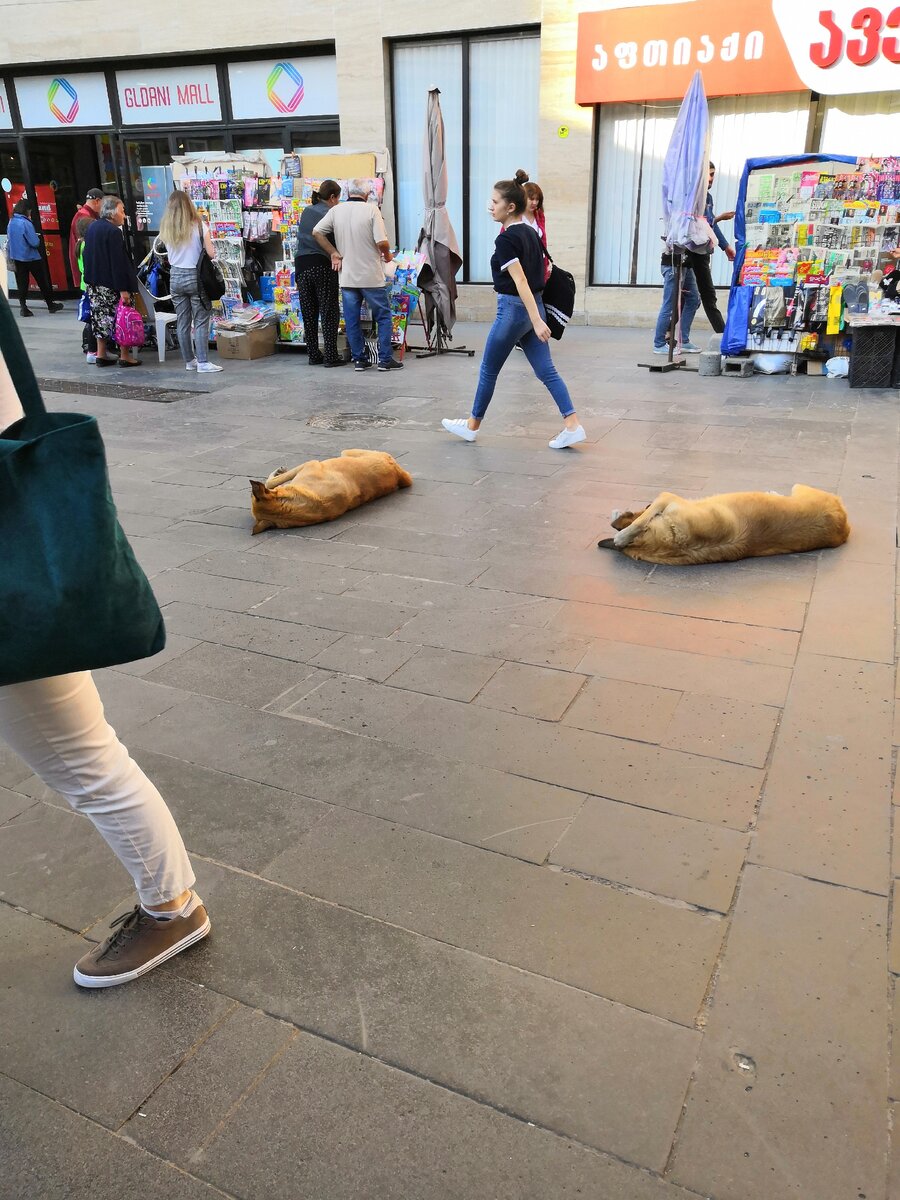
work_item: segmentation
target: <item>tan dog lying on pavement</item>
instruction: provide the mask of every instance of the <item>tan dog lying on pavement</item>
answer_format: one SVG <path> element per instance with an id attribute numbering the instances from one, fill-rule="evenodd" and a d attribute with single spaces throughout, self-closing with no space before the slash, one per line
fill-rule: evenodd
<path id="1" fill-rule="evenodd" d="M 836 547 L 848 540 L 850 529 L 847 514 L 840 497 L 802 484 L 795 484 L 789 498 L 774 493 L 744 492 L 717 495 L 699 500 L 687 500 L 666 491 L 641 513 L 613 513 L 611 522 L 618 534 L 597 544 L 602 548 L 617 549 L 633 559 L 654 563 L 680 565 L 718 562 Z"/>
<path id="2" fill-rule="evenodd" d="M 272 528 L 301 527 L 332 520 L 365 503 L 411 485 L 412 477 L 387 452 L 350 449 L 342 452 L 340 457 L 319 461 L 310 461 L 290 470 L 282 469 L 273 473 L 265 482 L 251 480 L 252 498 L 251 507 L 255 522 L 252 532 L 257 534 Z"/>

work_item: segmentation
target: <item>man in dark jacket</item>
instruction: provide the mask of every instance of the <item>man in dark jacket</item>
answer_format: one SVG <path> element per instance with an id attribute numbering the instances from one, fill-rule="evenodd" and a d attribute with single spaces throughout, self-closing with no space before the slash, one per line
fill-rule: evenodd
<path id="1" fill-rule="evenodd" d="M 69 234 L 68 253 L 74 286 L 78 289 L 81 285 L 81 277 L 78 263 L 77 246 L 79 239 L 79 228 L 83 229 L 82 220 L 92 221 L 98 219 L 104 194 L 99 188 L 91 188 L 88 192 L 83 205 L 77 210 L 72 219 Z"/>
<path id="2" fill-rule="evenodd" d="M 706 252 L 690 251 L 686 253 L 686 262 L 693 271 L 700 297 L 706 315 L 715 333 L 723 333 L 725 325 L 724 319 L 718 308 L 716 292 L 712 278 L 710 264 L 712 249 Z M 734 260 L 736 253 L 719 228 L 715 216 L 711 191 L 708 191 L 705 214 L 720 248 L 724 251 L 730 262 Z M 711 189 L 715 177 L 716 169 L 714 164 L 710 161 L 708 185 Z M 719 219 L 724 220 L 734 216 L 734 212 L 722 214 Z"/>

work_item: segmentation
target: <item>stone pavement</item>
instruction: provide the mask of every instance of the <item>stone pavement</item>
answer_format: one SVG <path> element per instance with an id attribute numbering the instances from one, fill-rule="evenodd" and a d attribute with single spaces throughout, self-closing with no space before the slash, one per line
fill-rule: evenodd
<path id="1" fill-rule="evenodd" d="M 900 1067 L 889 1059 L 900 936 L 889 945 L 892 811 L 898 396 L 811 378 L 712 379 L 638 371 L 647 332 L 573 328 L 555 352 L 591 438 L 575 451 L 548 450 L 559 421 L 521 356 L 512 356 L 479 443 L 456 443 L 436 427 L 441 416 L 465 414 L 479 360 L 411 361 L 400 376 L 319 371 L 285 354 L 198 381 L 174 363 L 127 375 L 82 366 L 70 323 L 40 315 L 25 328 L 40 374 L 75 393 L 47 392 L 48 404 L 100 414 L 120 516 L 165 608 L 170 644 L 158 659 L 97 674 L 111 720 L 169 800 L 184 832 L 213 922 L 213 937 L 134 986 L 86 995 L 71 984 L 72 962 L 131 897 L 129 882 L 93 830 L 0 748 L 0 1194 L 6 1200 L 239 1197 L 293 1200 L 542 1200 L 580 1196 L 608 1200 L 883 1200 L 889 1193 L 891 1101 L 900 1101 Z M 596 549 L 611 509 L 648 501 L 659 490 L 787 489 L 798 480 L 842 492 L 855 532 L 840 551 L 707 567 L 654 569 Z M 247 478 L 354 445 L 390 449 L 416 477 L 414 487 L 322 527 L 250 537 Z M 78 395 L 84 381 L 157 389 L 145 399 Z M 480 348 L 487 327 L 467 326 L 459 337 Z M 166 389 L 204 388 L 170 402 Z"/>

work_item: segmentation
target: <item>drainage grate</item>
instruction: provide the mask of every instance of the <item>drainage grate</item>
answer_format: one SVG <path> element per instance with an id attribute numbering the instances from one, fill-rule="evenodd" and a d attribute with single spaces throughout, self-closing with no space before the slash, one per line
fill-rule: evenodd
<path id="1" fill-rule="evenodd" d="M 43 377 L 38 377 L 38 383 L 42 391 L 69 394 L 89 395 L 144 401 L 156 403 L 172 403 L 189 397 L 209 394 L 202 391 L 178 390 L 158 387 L 122 384 L 85 382 Z"/>
<path id="2" fill-rule="evenodd" d="M 313 414 L 306 423 L 311 427 L 342 431 L 362 430 L 381 427 L 386 428 L 398 425 L 398 418 L 371 413 L 322 413 Z"/>

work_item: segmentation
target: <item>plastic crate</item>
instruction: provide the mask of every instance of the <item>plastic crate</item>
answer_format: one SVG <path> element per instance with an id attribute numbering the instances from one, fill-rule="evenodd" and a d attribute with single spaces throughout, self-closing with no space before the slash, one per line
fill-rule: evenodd
<path id="1" fill-rule="evenodd" d="M 897 331 L 895 327 L 862 326 L 854 328 L 849 369 L 849 387 L 854 388 L 890 388 L 894 362 Z"/>

